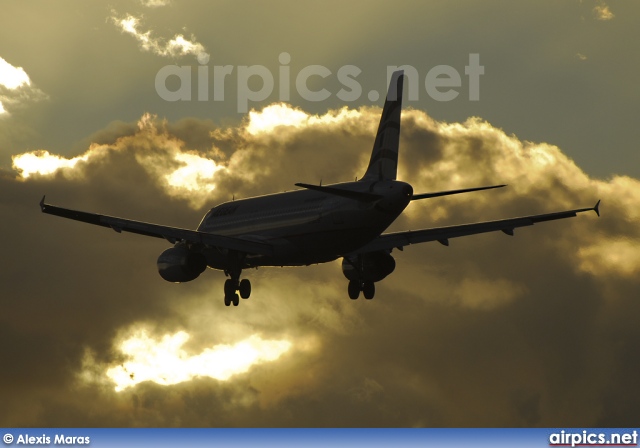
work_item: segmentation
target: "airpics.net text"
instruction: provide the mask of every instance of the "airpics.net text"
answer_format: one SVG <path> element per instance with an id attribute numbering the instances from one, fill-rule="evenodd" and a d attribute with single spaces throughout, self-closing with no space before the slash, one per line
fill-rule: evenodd
<path id="1" fill-rule="evenodd" d="M 196 101 L 226 101 L 225 90 L 227 77 L 236 75 L 237 112 L 246 113 L 249 108 L 249 103 L 264 101 L 274 93 L 276 82 L 278 86 L 277 101 L 289 101 L 291 97 L 292 74 L 290 65 L 291 57 L 289 53 L 281 52 L 278 59 L 280 64 L 277 77 L 264 65 L 239 66 L 227 65 L 208 66 L 209 58 L 201 58 L 195 71 L 193 66 L 166 65 L 157 72 L 155 79 L 155 89 L 160 98 L 167 101 L 193 101 L 192 84 L 196 87 Z M 448 65 L 436 65 L 429 70 L 424 77 L 423 84 L 427 94 L 433 100 L 442 102 L 455 100 L 461 94 L 457 89 L 462 88 L 462 77 L 457 69 Z M 321 65 L 307 65 L 295 74 L 294 86 L 296 92 L 304 101 L 319 102 L 329 99 L 333 94 L 325 88 L 312 91 L 307 84 L 311 77 L 329 78 L 334 75 L 330 69 Z M 334 95 L 344 102 L 352 102 L 361 98 L 364 89 L 358 80 L 363 71 L 355 65 L 342 65 L 334 74 L 342 88 Z M 470 53 L 468 65 L 464 66 L 464 72 L 468 79 L 468 101 L 480 101 L 480 78 L 485 72 L 478 53 Z M 400 70 L 404 71 L 409 101 L 419 101 L 421 76 L 415 67 L 408 65 L 386 67 L 388 84 L 393 72 Z M 370 102 L 378 102 L 380 96 L 377 90 L 371 90 L 366 94 Z M 179 88 L 171 89 L 167 86 L 168 80 L 173 77 L 177 78 Z M 252 78 L 258 78 L 261 82 L 251 82 Z M 257 83 L 261 88 L 252 89 Z"/>

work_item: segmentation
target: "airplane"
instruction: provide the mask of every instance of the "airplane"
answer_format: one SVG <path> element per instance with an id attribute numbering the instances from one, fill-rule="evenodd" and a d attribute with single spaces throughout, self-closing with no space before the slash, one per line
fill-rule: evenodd
<path id="1" fill-rule="evenodd" d="M 364 176 L 358 180 L 328 185 L 294 184 L 302 189 L 244 199 L 237 199 L 215 206 L 206 213 L 195 231 L 63 208 L 45 203 L 45 196 L 40 202 L 41 212 L 109 228 L 119 233 L 124 231 L 164 239 L 174 245 L 159 256 L 157 266 L 160 276 L 167 281 L 177 283 L 192 281 L 208 268 L 223 271 L 228 278 L 224 284 L 224 305 L 238 306 L 240 297 L 247 300 L 251 294 L 251 284 L 248 278 L 240 279 L 243 270 L 265 266 L 305 266 L 333 261 L 342 257 L 342 271 L 348 282 L 348 296 L 355 301 L 362 292 L 366 300 L 375 296 L 375 283 L 381 281 L 395 270 L 396 264 L 391 252 L 413 244 L 435 241 L 447 246 L 452 238 L 489 232 L 500 231 L 512 236 L 515 228 L 529 226 L 541 222 L 574 217 L 580 212 L 595 211 L 598 217 L 600 201 L 593 207 L 491 221 L 391 233 L 383 233 L 412 201 L 457 194 L 506 187 L 498 185 L 416 194 L 410 184 L 396 179 L 397 172 L 404 72 L 400 70 L 392 74 L 369 163 Z"/>

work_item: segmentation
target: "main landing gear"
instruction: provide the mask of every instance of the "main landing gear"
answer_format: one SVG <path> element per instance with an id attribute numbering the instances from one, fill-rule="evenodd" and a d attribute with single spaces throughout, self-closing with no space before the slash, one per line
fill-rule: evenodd
<path id="1" fill-rule="evenodd" d="M 373 281 L 368 281 L 350 280 L 348 286 L 348 294 L 350 299 L 354 300 L 358 299 L 360 293 L 362 290 L 365 299 L 370 300 L 374 298 L 375 294 L 375 285 Z"/>
<path id="2" fill-rule="evenodd" d="M 225 281 L 224 287 L 224 291 L 225 295 L 224 300 L 225 306 L 229 306 L 233 303 L 233 306 L 238 306 L 239 302 L 239 296 L 243 299 L 249 299 L 251 292 L 251 284 L 248 279 L 244 279 L 240 280 L 231 278 Z"/>
<path id="3" fill-rule="evenodd" d="M 228 267 L 225 271 L 225 275 L 231 277 L 225 281 L 224 288 L 224 300 L 225 306 L 229 306 L 233 303 L 233 306 L 238 306 L 240 297 L 243 299 L 248 299 L 251 294 L 251 282 L 247 279 L 240 280 L 240 276 L 242 272 L 242 267 L 244 259 L 244 255 L 234 251 L 230 251 L 228 255 Z"/>

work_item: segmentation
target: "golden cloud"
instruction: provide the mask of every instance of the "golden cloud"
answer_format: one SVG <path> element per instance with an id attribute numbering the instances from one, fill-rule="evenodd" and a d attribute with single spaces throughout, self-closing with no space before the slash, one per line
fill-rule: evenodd
<path id="1" fill-rule="evenodd" d="M 596 19 L 605 21 L 612 20 L 615 16 L 611 11 L 609 7 L 605 2 L 601 2 L 601 4 L 594 6 L 593 13 Z"/>
<path id="2" fill-rule="evenodd" d="M 30 272 L 49 272 L 54 283 L 45 286 L 46 305 L 66 300 L 69 290 L 91 291 L 91 306 L 83 293 L 73 304 L 73 309 L 83 309 L 90 325 L 73 322 L 63 313 L 51 321 L 67 323 L 82 341 L 74 355 L 85 360 L 57 370 L 62 378 L 69 370 L 79 372 L 81 380 L 70 385 L 90 397 L 99 394 L 102 409 L 95 409 L 82 421 L 149 426 L 169 424 L 178 414 L 192 425 L 238 425 L 250 410 L 253 424 L 271 426 L 330 425 L 424 425 L 604 423 L 612 408 L 599 397 L 620 397 L 617 377 L 628 375 L 625 386 L 635 381 L 622 340 L 632 346 L 635 322 L 628 318 L 640 269 L 640 181 L 623 175 L 601 180 L 587 175 L 555 145 L 523 141 L 476 117 L 461 123 L 438 122 L 419 110 L 406 110 L 403 115 L 399 177 L 413 185 L 416 193 L 506 183 L 506 189 L 414 202 L 393 227 L 397 230 L 488 220 L 591 205 L 602 198 L 602 217 L 587 216 L 517 230 L 514 238 L 498 233 L 452 240 L 449 247 L 429 243 L 394 252 L 397 270 L 378 285 L 375 301 L 349 301 L 339 262 L 299 269 L 263 269 L 244 272 L 254 285 L 253 297 L 232 313 L 222 305 L 222 273 L 208 272 L 190 285 L 166 285 L 154 273 L 153 262 L 163 248 L 161 243 L 60 221 L 34 222 L 34 235 L 15 237 L 16 242 L 38 240 L 38 258 L 16 245 L 5 250 L 30 268 L 15 270 L 16 279 Z M 365 171 L 380 113 L 378 108 L 341 109 L 317 116 L 281 103 L 251 113 L 238 125 L 222 127 L 192 119 L 170 124 L 146 113 L 136 125 L 116 129 L 75 157 L 63 157 L 42 150 L 15 156 L 13 184 L 34 197 L 51 190 L 66 205 L 106 213 L 119 206 L 123 215 L 160 222 L 166 216 L 194 227 L 203 210 L 225 200 L 291 189 L 296 181 L 348 181 Z M 227 363 L 208 364 L 218 347 L 230 352 L 256 334 L 264 341 L 292 343 L 286 354 L 270 361 L 255 355 L 242 365 L 229 363 L 227 380 L 212 374 Z M 18 423 L 62 423 L 57 415 L 31 417 L 33 406 L 58 409 L 58 402 L 41 405 L 41 395 L 11 399 L 22 403 L 10 421 Z M 186 405 L 196 394 L 220 403 L 225 412 Z M 578 368 L 582 386 L 597 391 L 587 397 L 564 385 L 573 383 Z M 60 399 L 71 409 L 85 409 L 92 400 Z M 106 371 L 118 378 L 125 393 L 116 394 Z M 589 361 L 597 356 L 607 357 L 607 370 Z M 139 258 L 130 256 L 134 239 L 141 249 Z M 141 334 L 142 321 L 157 331 Z M 169 410 L 158 414 L 148 402 Z M 141 349 L 133 353 L 125 340 Z M 597 314 L 605 307 L 606 319 Z"/>
<path id="3" fill-rule="evenodd" d="M 0 57 L 0 115 L 4 115 L 8 114 L 6 106 L 12 106 L 20 104 L 26 101 L 37 101 L 48 98 L 46 94 L 32 84 L 31 79 L 22 67 L 15 67 Z"/>
<path id="4" fill-rule="evenodd" d="M 193 35 L 190 40 L 179 34 L 168 40 L 160 38 L 154 36 L 151 30 L 143 32 L 139 29 L 141 18 L 128 14 L 122 18 L 117 18 L 114 10 L 111 20 L 120 28 L 122 32 L 132 35 L 138 42 L 143 51 L 149 51 L 157 55 L 164 57 L 174 57 L 187 55 L 191 54 L 197 57 L 199 63 L 207 64 L 209 60 L 209 55 L 202 44 L 196 41 Z M 149 1 L 144 6 L 164 6 L 167 2 Z"/>
<path id="5" fill-rule="evenodd" d="M 115 390 L 120 391 L 145 381 L 151 381 L 163 385 L 171 385 L 191 380 L 195 377 L 210 377 L 224 382 L 234 375 L 247 372 L 254 364 L 276 360 L 291 348 L 291 342 L 284 340 L 264 340 L 258 335 L 253 335 L 232 345 L 220 345 L 204 349 L 200 354 L 191 355 L 183 347 L 191 336 L 183 331 L 165 335 L 159 340 L 152 338 L 143 330 L 131 335 L 120 343 L 118 348 L 128 359 L 121 365 L 106 369 L 106 376 L 115 383 Z"/>

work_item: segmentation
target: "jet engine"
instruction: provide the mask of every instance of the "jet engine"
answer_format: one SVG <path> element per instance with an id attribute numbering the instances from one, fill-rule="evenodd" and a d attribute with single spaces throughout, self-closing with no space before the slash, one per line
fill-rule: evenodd
<path id="1" fill-rule="evenodd" d="M 346 257 L 343 259 L 342 266 L 343 273 L 347 279 L 362 282 L 377 282 L 383 279 L 394 271 L 395 267 L 395 260 L 389 253 L 381 251 L 379 252 L 374 252 L 351 257 Z"/>
<path id="2" fill-rule="evenodd" d="M 207 265 L 206 257 L 201 253 L 189 250 L 184 244 L 178 243 L 172 248 L 165 250 L 159 257 L 157 263 L 158 271 L 160 275 L 164 280 L 175 283 L 187 282 L 195 279 L 206 269 Z"/>

